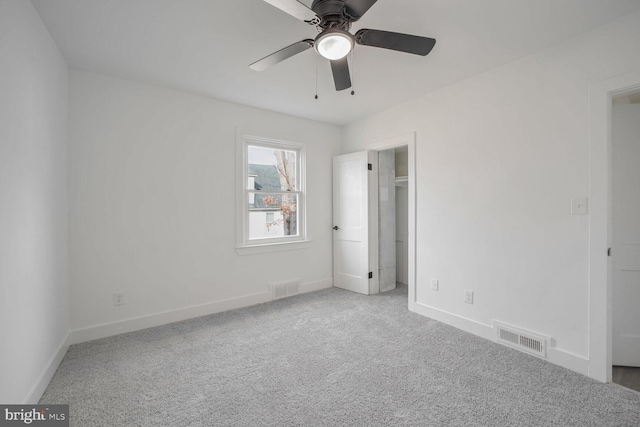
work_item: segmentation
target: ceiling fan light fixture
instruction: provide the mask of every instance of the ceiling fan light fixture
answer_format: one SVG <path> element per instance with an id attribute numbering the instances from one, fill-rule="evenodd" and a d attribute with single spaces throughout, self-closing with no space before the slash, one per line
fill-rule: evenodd
<path id="1" fill-rule="evenodd" d="M 353 36 L 348 32 L 338 29 L 327 29 L 317 36 L 315 40 L 314 46 L 317 52 L 326 59 L 333 60 L 337 60 L 344 57 L 353 49 L 354 45 Z"/>

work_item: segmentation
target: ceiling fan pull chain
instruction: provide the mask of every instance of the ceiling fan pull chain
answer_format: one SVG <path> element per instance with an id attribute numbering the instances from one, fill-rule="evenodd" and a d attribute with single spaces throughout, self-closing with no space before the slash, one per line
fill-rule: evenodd
<path id="1" fill-rule="evenodd" d="M 351 54 L 351 59 L 352 69 L 351 74 L 353 78 L 351 79 L 351 83 L 352 87 L 351 94 L 352 96 L 355 95 L 354 85 L 353 81 L 354 82 L 356 74 L 355 59 L 355 49 L 352 49 Z"/>
<path id="2" fill-rule="evenodd" d="M 318 97 L 318 57 L 316 56 L 316 64 L 315 83 L 315 98 L 317 101 Z"/>

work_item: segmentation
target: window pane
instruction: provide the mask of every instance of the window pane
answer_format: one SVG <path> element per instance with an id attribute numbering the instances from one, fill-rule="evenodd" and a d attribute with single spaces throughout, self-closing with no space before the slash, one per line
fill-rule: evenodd
<path id="1" fill-rule="evenodd" d="M 255 239 L 294 236 L 298 235 L 298 194 L 273 194 L 250 192 L 248 201 L 249 215 L 249 239 Z"/>
<path id="2" fill-rule="evenodd" d="M 247 189 L 252 190 L 260 190 L 265 191 L 272 190 L 293 191 L 297 190 L 297 184 L 296 180 L 297 174 L 297 152 L 292 150 L 276 149 L 265 147 L 249 145 L 247 148 L 248 162 L 248 174 Z"/>

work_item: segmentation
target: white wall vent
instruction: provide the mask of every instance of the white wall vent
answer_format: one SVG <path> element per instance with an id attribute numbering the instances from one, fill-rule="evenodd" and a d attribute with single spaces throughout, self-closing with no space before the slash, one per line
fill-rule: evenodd
<path id="1" fill-rule="evenodd" d="M 504 344 L 530 354 L 547 359 L 547 348 L 550 338 L 545 336 L 520 329 L 513 326 L 494 321 L 494 328 L 496 331 L 497 342 Z"/>
<path id="2" fill-rule="evenodd" d="M 292 281 L 278 283 L 274 283 L 270 285 L 271 290 L 272 300 L 274 300 L 283 298 L 298 294 L 299 292 L 299 281 L 298 280 Z"/>

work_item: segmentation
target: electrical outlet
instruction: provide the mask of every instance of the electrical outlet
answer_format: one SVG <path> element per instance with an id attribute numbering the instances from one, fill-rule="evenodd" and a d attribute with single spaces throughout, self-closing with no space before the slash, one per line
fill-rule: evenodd
<path id="1" fill-rule="evenodd" d="M 439 289 L 439 283 L 438 279 L 432 278 L 431 281 L 431 290 L 436 291 L 440 290 Z"/>
<path id="2" fill-rule="evenodd" d="M 114 306 L 116 306 L 123 305 L 125 301 L 124 300 L 124 293 L 120 292 L 118 293 L 114 293 L 113 296 L 113 302 Z"/>
<path id="3" fill-rule="evenodd" d="M 588 198 L 584 197 L 576 197 L 571 199 L 571 215 L 588 215 Z"/>
<path id="4" fill-rule="evenodd" d="M 471 290 L 465 289 L 464 292 L 464 299 L 465 303 L 472 304 L 473 304 L 473 300 L 474 292 Z"/>

